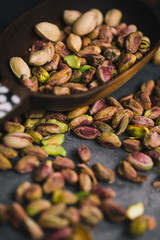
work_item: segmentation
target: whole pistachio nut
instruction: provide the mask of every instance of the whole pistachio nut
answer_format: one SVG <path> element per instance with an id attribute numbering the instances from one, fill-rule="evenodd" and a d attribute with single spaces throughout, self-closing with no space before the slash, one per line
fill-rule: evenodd
<path id="1" fill-rule="evenodd" d="M 57 25 L 54 24 L 49 22 L 40 22 L 35 25 L 35 32 L 42 38 L 48 40 L 52 42 L 55 42 L 59 40 L 60 36 L 60 31 Z"/>
<path id="2" fill-rule="evenodd" d="M 142 37 L 142 33 L 140 32 L 133 32 L 129 34 L 126 36 L 125 47 L 126 45 L 126 51 L 130 53 L 134 53 L 137 52 L 138 49 L 141 43 Z"/>
<path id="3" fill-rule="evenodd" d="M 98 100 L 92 105 L 91 106 L 89 109 L 90 114 L 93 115 L 95 114 L 102 109 L 106 107 L 105 100 L 103 99 L 99 99 L 101 100 Z"/>
<path id="4" fill-rule="evenodd" d="M 130 222 L 129 230 L 131 235 L 134 236 L 141 236 L 147 229 L 147 221 L 145 217 L 146 216 L 141 216 L 137 218 Z"/>
<path id="5" fill-rule="evenodd" d="M 136 171 L 131 165 L 128 161 L 122 161 L 124 162 L 120 162 L 120 164 L 118 168 L 118 172 L 121 177 L 125 179 L 133 182 L 137 182 L 140 183 L 145 181 L 149 178 L 148 177 L 142 174 L 137 173 Z"/>
<path id="6" fill-rule="evenodd" d="M 141 216 L 142 214 L 143 216 L 144 210 L 144 204 L 140 202 L 139 203 L 129 206 L 127 210 L 126 211 L 127 218 L 129 218 L 131 220 L 137 219 L 136 218 Z"/>
<path id="7" fill-rule="evenodd" d="M 129 94 L 119 99 L 119 101 L 122 105 L 123 103 L 124 102 L 130 99 L 133 99 L 134 95 L 132 92 L 131 94 Z"/>
<path id="8" fill-rule="evenodd" d="M 112 77 L 112 73 L 110 69 L 102 65 L 100 65 L 97 69 L 96 74 L 97 78 L 101 83 L 105 83 L 109 81 Z"/>
<path id="9" fill-rule="evenodd" d="M 7 157 L 5 157 L 1 152 L 0 154 L 0 170 L 6 171 L 7 170 L 11 169 L 12 167 L 12 165 L 10 161 L 9 161 Z"/>
<path id="10" fill-rule="evenodd" d="M 129 118 L 129 122 L 132 120 L 133 116 L 133 112 L 131 110 L 127 109 L 124 109 L 117 111 L 113 117 L 112 122 L 112 126 L 114 129 L 119 128 L 117 127 L 121 124 L 120 123 L 124 117 L 124 116 L 128 116 Z"/>
<path id="11" fill-rule="evenodd" d="M 101 11 L 98 9 L 94 8 L 89 10 L 93 12 L 97 15 L 97 26 L 100 26 L 103 22 L 103 15 Z"/>
<path id="12" fill-rule="evenodd" d="M 74 23 L 73 28 L 73 32 L 78 35 L 81 36 L 85 35 L 89 33 L 96 27 L 97 23 L 97 15 L 96 13 L 92 11 L 87 11 L 89 12 L 86 12 L 80 16 L 76 22 Z"/>
<path id="13" fill-rule="evenodd" d="M 69 220 L 72 224 L 78 224 L 80 221 L 80 213 L 78 209 L 74 207 L 70 207 L 68 208 L 64 211 L 63 216 Z"/>
<path id="14" fill-rule="evenodd" d="M 48 84 L 52 86 L 57 85 L 61 86 L 62 85 L 68 82 L 70 78 L 72 73 L 72 69 L 66 65 L 63 69 L 58 72 L 53 73 L 53 74 L 51 73 L 50 77 L 47 83 Z"/>
<path id="15" fill-rule="evenodd" d="M 38 124 L 37 128 L 36 126 L 36 131 L 43 135 L 44 136 L 46 136 L 52 134 L 56 134 L 61 133 L 61 129 L 60 126 L 56 125 L 57 124 L 40 123 L 42 124 Z"/>
<path id="16" fill-rule="evenodd" d="M 94 120 L 97 121 L 102 121 L 106 122 L 111 120 L 114 115 L 117 111 L 117 108 L 113 106 L 109 106 L 109 107 L 104 108 L 97 112 L 94 116 Z"/>
<path id="17" fill-rule="evenodd" d="M 150 96 L 155 86 L 155 82 L 151 79 L 152 80 L 149 80 L 145 82 L 141 85 L 141 91 L 146 92 L 144 93 L 148 94 L 148 96 Z"/>
<path id="18" fill-rule="evenodd" d="M 145 110 L 144 116 L 152 119 L 153 120 L 158 119 L 156 118 L 160 117 L 160 108 L 158 107 L 154 107 L 150 109 L 146 111 Z"/>
<path id="19" fill-rule="evenodd" d="M 97 224 L 103 220 L 103 215 L 101 211 L 98 207 L 90 205 L 87 206 L 83 205 L 80 210 L 80 214 L 83 220 L 87 223 L 92 225 L 96 225 Z"/>
<path id="20" fill-rule="evenodd" d="M 91 193 L 96 195 L 102 200 L 109 199 L 115 197 L 116 195 L 115 191 L 111 188 L 103 186 L 101 186 L 97 185 L 99 186 L 94 186 L 92 190 L 91 189 Z"/>
<path id="21" fill-rule="evenodd" d="M 41 67 L 36 67 L 32 68 L 32 73 L 36 78 L 37 76 L 38 81 L 41 83 L 46 83 L 50 77 L 49 73 L 43 68 Z"/>
<path id="22" fill-rule="evenodd" d="M 85 192 L 90 192 L 92 188 L 92 182 L 90 177 L 87 173 L 81 172 L 79 175 L 79 184 L 80 190 L 81 190 Z"/>
<path id="23" fill-rule="evenodd" d="M 67 118 L 70 120 L 85 114 L 88 110 L 89 108 L 89 106 L 84 106 L 79 108 L 78 108 L 68 113 Z"/>
<path id="24" fill-rule="evenodd" d="M 158 148 L 160 145 L 160 135 L 158 133 L 154 132 L 153 133 L 149 133 L 144 136 L 143 141 L 144 146 L 148 149 Z"/>
<path id="25" fill-rule="evenodd" d="M 30 203 L 26 206 L 26 210 L 29 216 L 35 216 L 44 211 L 49 209 L 52 205 L 51 205 L 50 201 L 43 199 L 37 199 L 39 200 L 35 200 Z"/>
<path id="26" fill-rule="evenodd" d="M 158 147 L 157 149 L 149 150 L 144 153 L 146 154 L 150 157 L 151 157 L 155 165 L 160 165 L 160 151 Z"/>
<path id="27" fill-rule="evenodd" d="M 55 172 L 53 173 L 48 177 L 46 181 L 43 185 L 43 190 L 45 194 L 49 194 L 59 189 L 64 187 L 65 184 L 63 176 L 60 172 Z"/>
<path id="28" fill-rule="evenodd" d="M 122 12 L 118 9 L 110 9 L 105 15 L 105 20 L 106 24 L 110 26 L 110 27 L 114 27 L 118 25 L 122 17 Z"/>
<path id="29" fill-rule="evenodd" d="M 81 38 L 77 35 L 73 33 L 70 33 L 67 39 L 67 46 L 69 49 L 70 50 L 74 52 L 79 52 L 82 46 L 82 42 Z"/>
<path id="30" fill-rule="evenodd" d="M 131 139 L 127 138 L 129 139 L 124 139 L 122 142 L 122 146 L 125 151 L 130 152 L 140 152 L 142 149 L 142 145 L 140 140 L 136 139 Z"/>
<path id="31" fill-rule="evenodd" d="M 86 126 L 82 126 L 74 128 L 74 134 L 81 138 L 91 140 L 95 139 L 100 133 L 97 129 L 92 127 Z"/>
<path id="32" fill-rule="evenodd" d="M 144 137 L 147 133 L 148 135 L 149 131 L 148 128 L 142 125 L 128 125 L 127 130 L 130 136 L 135 137 Z"/>
<path id="33" fill-rule="evenodd" d="M 126 55 L 125 53 L 121 60 L 118 68 L 119 73 L 122 73 L 128 69 L 134 64 L 136 60 L 136 56 L 135 55 L 130 53 L 126 53 Z"/>
<path id="34" fill-rule="evenodd" d="M 35 156 L 40 160 L 45 160 L 48 156 L 48 154 L 39 146 L 30 146 L 28 147 L 27 147 L 23 149 L 22 148 L 21 155 L 24 156 L 28 154 L 29 155 Z"/>
<path id="35" fill-rule="evenodd" d="M 91 153 L 89 149 L 90 148 L 85 147 L 87 146 L 82 145 L 78 147 L 78 154 L 82 163 L 89 163 L 91 157 Z"/>
<path id="36" fill-rule="evenodd" d="M 76 10 L 64 10 L 63 15 L 63 19 L 67 25 L 73 25 L 78 18 L 82 15 L 82 13 Z"/>
<path id="37" fill-rule="evenodd" d="M 126 158 L 126 160 L 130 162 L 137 170 L 148 170 L 152 168 L 153 166 L 153 162 L 151 158 L 145 154 L 140 152 L 134 152 L 129 154 L 128 154 Z"/>
<path id="38" fill-rule="evenodd" d="M 64 228 L 60 228 L 60 229 L 55 231 L 48 236 L 47 236 L 46 240 L 59 240 L 61 239 L 66 240 L 70 238 L 72 236 L 73 232 L 72 228 L 70 227 L 62 227 Z"/>
<path id="39" fill-rule="evenodd" d="M 139 47 L 139 51 L 143 54 L 144 54 L 148 51 L 149 51 L 151 43 L 149 38 L 145 36 L 142 36 L 141 43 Z"/>
<path id="40" fill-rule="evenodd" d="M 12 148 L 20 149 L 24 148 L 28 146 L 31 146 L 33 141 L 32 137 L 29 134 L 25 133 L 10 133 L 6 135 L 5 135 L 2 140 L 5 145 Z"/>
<path id="41" fill-rule="evenodd" d="M 71 159 L 64 157 L 56 157 L 56 158 L 53 163 L 53 165 L 54 169 L 58 170 L 67 169 L 67 168 L 69 169 L 73 169 L 75 168 L 75 164 L 74 163 Z"/>
<path id="42" fill-rule="evenodd" d="M 72 54 L 70 52 L 69 50 L 65 44 L 61 41 L 57 41 L 59 42 L 56 42 L 55 47 L 56 52 L 59 56 L 63 58 Z"/>
<path id="43" fill-rule="evenodd" d="M 23 182 L 21 185 L 20 184 L 16 190 L 15 194 L 15 198 L 19 203 L 23 203 L 24 201 L 24 194 L 31 185 L 31 183 L 27 181 Z"/>
<path id="44" fill-rule="evenodd" d="M 100 132 L 109 132 L 114 133 L 115 131 L 114 130 L 111 126 L 104 122 L 99 121 L 95 121 L 92 123 L 93 127 L 97 128 Z"/>
<path id="45" fill-rule="evenodd" d="M 61 122 L 65 122 L 67 118 L 66 115 L 58 112 L 53 113 L 55 112 L 49 112 L 45 114 L 45 118 L 47 121 L 51 119 L 56 119 L 56 120 Z"/>
<path id="46" fill-rule="evenodd" d="M 30 78 L 31 73 L 30 72 L 29 66 L 27 64 L 22 58 L 18 57 L 12 57 L 10 60 L 9 65 L 10 63 L 10 67 L 15 76 L 20 79 L 23 74 L 24 74 L 28 77 L 26 78 Z"/>
<path id="47" fill-rule="evenodd" d="M 64 142 L 65 138 L 64 140 L 64 134 L 55 134 L 53 135 L 44 137 L 42 141 L 42 144 L 45 146 L 51 144 L 56 145 L 60 145 Z"/>
<path id="48" fill-rule="evenodd" d="M 35 131 L 32 129 L 27 129 L 26 133 L 28 133 L 33 139 L 35 143 L 40 144 L 42 139 L 43 139 L 43 137 L 39 132 Z"/>
<path id="49" fill-rule="evenodd" d="M 86 164 L 82 163 L 83 164 L 78 164 L 78 166 L 80 170 L 80 172 L 83 172 L 87 174 L 91 177 L 93 184 L 93 186 L 97 186 L 98 183 L 94 173 L 92 169 L 89 168 Z"/>
<path id="50" fill-rule="evenodd" d="M 55 203 L 63 203 L 69 205 L 76 204 L 78 200 L 77 196 L 75 194 L 68 190 L 58 190 L 54 191 L 52 198 L 52 201 Z"/>
<path id="51" fill-rule="evenodd" d="M 151 102 L 150 98 L 147 93 L 140 91 L 136 93 L 134 97 L 136 101 L 140 103 L 144 109 L 145 110 L 147 110 L 151 108 Z"/>
<path id="52" fill-rule="evenodd" d="M 108 132 L 104 132 L 100 134 L 97 137 L 97 139 L 100 145 L 106 148 L 119 148 L 121 146 L 121 142 L 119 138 L 114 133 Z"/>
<path id="53" fill-rule="evenodd" d="M 139 116 L 137 117 L 136 117 L 132 119 L 132 123 L 135 125 L 141 125 L 148 128 L 153 128 L 155 124 L 153 120 L 144 116 Z"/>
<path id="54" fill-rule="evenodd" d="M 152 60 L 155 65 L 159 65 L 160 63 L 160 46 L 157 51 L 155 53 L 152 59 Z"/>
<path id="55" fill-rule="evenodd" d="M 40 119 L 44 117 L 45 111 L 46 110 L 40 109 L 33 109 L 35 110 L 30 110 L 26 112 L 25 113 L 25 117 L 31 119 L 29 120 L 33 119 L 31 120 L 35 119 L 38 119 L 40 122 Z"/>
<path id="56" fill-rule="evenodd" d="M 113 171 L 102 164 L 100 163 L 96 163 L 92 165 L 92 169 L 95 175 L 98 180 L 103 181 L 110 183 L 113 183 L 115 180 L 115 172 L 113 172 Z"/>
<path id="57" fill-rule="evenodd" d="M 46 160 L 46 161 L 42 163 L 36 171 L 34 176 L 34 180 L 38 182 L 42 182 L 48 178 L 53 172 L 53 164 L 51 160 Z"/>
<path id="58" fill-rule="evenodd" d="M 16 165 L 14 167 L 15 171 L 19 173 L 25 173 L 32 172 L 35 168 L 39 166 L 39 161 L 37 157 L 36 156 L 28 155 L 23 157 L 16 163 Z"/>
<path id="59" fill-rule="evenodd" d="M 74 120 L 73 118 L 69 124 L 69 128 L 73 130 L 74 129 L 81 126 L 86 126 L 91 125 L 93 121 L 93 117 L 88 115 L 81 115 L 77 117 L 74 118 Z M 77 115 L 76 109 L 71 116 L 73 116 Z M 78 115 L 80 114 L 79 109 L 78 112 L 79 114 Z M 84 112 L 84 107 L 83 110 Z M 80 111 L 82 110 L 81 108 Z"/>
<path id="60" fill-rule="evenodd" d="M 133 111 L 135 115 L 142 115 L 143 111 L 143 107 L 140 105 L 142 104 L 140 104 L 134 99 L 130 99 L 128 100 L 123 102 L 123 104 L 124 108 L 128 108 Z"/>
<path id="61" fill-rule="evenodd" d="M 50 155 L 56 156 L 60 156 L 59 155 L 63 157 L 67 156 L 66 155 L 66 151 L 63 147 L 59 145 L 48 144 L 42 147 L 45 151 L 46 152 Z"/>
<path id="62" fill-rule="evenodd" d="M 88 46 L 84 48 L 77 53 L 78 57 L 88 57 L 90 55 L 98 55 L 102 52 L 101 51 L 100 47 L 96 46 Z"/>
<path id="63" fill-rule="evenodd" d="M 53 118 L 53 119 L 48 120 L 46 123 L 49 124 L 55 124 L 59 126 L 60 126 L 61 130 L 62 133 L 66 132 L 68 129 L 68 124 L 65 123 L 57 120 Z"/>
<path id="64" fill-rule="evenodd" d="M 4 145 L 5 144 L 0 144 L 0 153 L 4 155 L 6 158 L 13 159 L 16 157 L 17 157 L 18 154 L 17 151 L 16 151 L 13 149 Z"/>
<path id="65" fill-rule="evenodd" d="M 45 64 L 49 61 L 51 61 L 51 58 L 49 52 L 46 50 L 41 50 L 33 52 L 29 55 L 29 64 L 33 66 L 41 66 Z"/>
<path id="66" fill-rule="evenodd" d="M 45 229 L 61 229 L 69 225 L 69 220 L 65 218 L 63 218 L 59 216 L 53 215 L 52 213 L 52 215 L 49 212 L 45 213 L 45 216 L 43 213 L 38 220 L 40 226 Z"/>
<path id="67" fill-rule="evenodd" d="M 104 200 L 101 205 L 102 209 L 102 210 L 109 220 L 113 221 L 114 222 L 120 222 L 126 219 L 126 212 L 124 208 L 118 203 L 114 201 L 110 200 Z"/>
<path id="68" fill-rule="evenodd" d="M 157 225 L 156 220 L 154 217 L 150 216 L 145 216 L 147 220 L 147 230 L 149 230 L 150 231 L 155 229 Z"/>
<path id="69" fill-rule="evenodd" d="M 71 169 L 63 169 L 61 172 L 64 178 L 65 182 L 66 182 L 71 185 L 75 185 L 78 181 L 78 176 L 76 172 Z"/>
<path id="70" fill-rule="evenodd" d="M 29 186 L 24 193 L 24 198 L 25 200 L 30 202 L 33 201 L 40 199 L 42 196 L 42 189 L 40 185 L 36 184 L 33 184 Z"/>
<path id="71" fill-rule="evenodd" d="M 25 128 L 22 124 L 18 123 L 12 122 L 7 121 L 6 123 L 5 121 L 4 128 L 8 133 L 19 133 L 19 132 L 23 133 L 25 129 Z"/>

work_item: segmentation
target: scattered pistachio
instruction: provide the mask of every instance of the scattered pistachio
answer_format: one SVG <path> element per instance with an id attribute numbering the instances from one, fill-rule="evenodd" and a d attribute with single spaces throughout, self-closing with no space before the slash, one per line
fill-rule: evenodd
<path id="1" fill-rule="evenodd" d="M 49 22 L 41 22 L 35 25 L 35 31 L 38 35 L 44 39 L 54 42 L 57 42 L 55 41 L 59 40 L 60 36 L 60 31 L 58 27 L 56 27 L 58 26 Z"/>
<path id="2" fill-rule="evenodd" d="M 71 159 L 63 157 L 56 157 L 56 158 L 53 163 L 53 165 L 54 169 L 58 170 L 65 169 L 73 169 L 75 168 L 75 164 L 74 163 Z"/>
<path id="3" fill-rule="evenodd" d="M 119 138 L 114 133 L 110 132 L 103 132 L 97 136 L 97 139 L 100 145 L 106 148 L 119 148 L 121 146 L 121 142 Z"/>
<path id="4" fill-rule="evenodd" d="M 46 193 L 44 194 L 49 194 L 63 187 L 64 187 L 65 184 L 63 176 L 60 172 L 57 172 L 53 173 L 48 177 L 46 181 L 43 185 L 43 191 Z"/>
<path id="5" fill-rule="evenodd" d="M 0 170 L 6 171 L 7 170 L 11 169 L 12 167 L 12 165 L 10 161 L 1 153 L 0 154 Z"/>
<path id="6" fill-rule="evenodd" d="M 51 206 L 51 205 L 50 201 L 44 199 L 41 199 L 33 201 L 26 206 L 26 210 L 29 216 L 35 216 L 44 211 L 49 209 Z"/>
<path id="7" fill-rule="evenodd" d="M 137 218 L 132 221 L 131 221 L 129 229 L 130 230 L 130 234 L 134 236 L 139 236 L 143 234 L 147 229 L 147 221 L 145 217 L 146 216 L 141 216 Z"/>
<path id="8" fill-rule="evenodd" d="M 30 70 L 28 66 L 25 61 L 21 58 L 19 57 L 12 57 L 10 60 L 10 67 L 12 71 L 15 75 L 18 78 L 22 78 L 20 77 L 24 74 L 29 78 L 31 74 L 30 71 Z"/>
<path id="9" fill-rule="evenodd" d="M 25 190 L 24 195 L 24 199 L 27 201 L 31 201 L 29 202 L 34 201 L 40 199 L 42 196 L 42 189 L 40 185 L 36 184 L 33 184 L 31 185 Z"/>
<path id="10" fill-rule="evenodd" d="M 148 128 L 142 125 L 128 125 L 127 130 L 130 135 L 130 136 L 135 137 L 144 137 L 147 133 L 148 135 L 149 131 Z"/>
<path id="11" fill-rule="evenodd" d="M 77 203 L 78 200 L 75 194 L 74 195 L 71 191 L 65 190 L 57 190 L 55 191 L 54 192 L 52 197 L 52 201 L 55 203 L 62 203 L 70 205 Z"/>
<path id="12" fill-rule="evenodd" d="M 89 108 L 89 106 L 84 106 L 80 108 L 78 108 L 68 113 L 67 118 L 70 119 L 70 120 L 85 114 L 88 110 Z"/>
<path id="13" fill-rule="evenodd" d="M 78 154 L 82 163 L 89 163 L 91 157 L 91 153 L 89 149 L 85 146 L 81 145 L 83 146 L 79 146 L 78 149 Z"/>
<path id="14" fill-rule="evenodd" d="M 129 219 L 132 220 L 136 219 L 136 218 L 141 216 L 142 214 L 143 216 L 144 210 L 144 204 L 140 202 L 141 203 L 138 203 L 134 205 L 129 206 L 127 210 L 126 209 L 126 214 Z"/>
<path id="15" fill-rule="evenodd" d="M 9 147 L 13 148 L 20 149 L 24 148 L 28 146 L 31 146 L 33 141 L 32 137 L 29 134 L 25 133 L 11 133 L 6 135 L 5 135 L 2 140 L 4 144 L 8 146 Z"/>
<path id="16" fill-rule="evenodd" d="M 36 171 L 34 176 L 34 180 L 38 182 L 41 182 L 47 179 L 53 172 L 53 165 L 51 160 L 47 160 L 43 163 L 42 163 Z"/>
<path id="17" fill-rule="evenodd" d="M 113 183 L 115 180 L 115 172 L 103 165 L 104 164 L 98 163 L 96 163 L 92 165 L 92 169 L 95 175 L 98 180 L 107 182 L 109 183 Z"/>
<path id="18" fill-rule="evenodd" d="M 82 218 L 85 222 L 89 224 L 94 225 L 98 223 L 103 220 L 103 215 L 100 209 L 95 206 L 89 205 L 87 206 L 83 205 L 80 210 L 80 214 Z"/>
<path id="19" fill-rule="evenodd" d="M 56 156 L 61 155 L 59 156 L 65 157 L 66 155 L 66 151 L 62 146 L 58 145 L 57 145 L 50 144 L 46 145 L 42 147 L 45 151 L 46 152 L 50 155 Z"/>
<path id="20" fill-rule="evenodd" d="M 39 146 L 30 146 L 28 147 L 27 147 L 23 149 L 22 148 L 21 155 L 24 156 L 28 154 L 29 155 L 35 156 L 40 160 L 45 160 L 48 156 L 48 154 Z"/>
<path id="21" fill-rule="evenodd" d="M 39 166 L 39 161 L 36 156 L 28 155 L 23 157 L 16 163 L 16 165 L 14 167 L 15 171 L 19 173 L 25 173 L 32 172 L 35 168 Z"/>
<path id="22" fill-rule="evenodd" d="M 106 24 L 110 26 L 110 27 L 114 27 L 118 25 L 122 17 L 122 12 L 118 9 L 111 9 L 106 13 L 105 18 L 105 20 Z"/>
<path id="23" fill-rule="evenodd" d="M 18 154 L 17 151 L 16 151 L 13 149 L 2 144 L 0 144 L 0 153 L 2 154 L 7 158 L 11 159 L 16 158 Z"/>
<path id="24" fill-rule="evenodd" d="M 153 167 L 153 163 L 151 158 L 145 154 L 140 152 L 134 152 L 129 154 L 128 154 L 126 158 L 126 160 L 130 162 L 137 170 L 148 170 L 152 168 Z"/>

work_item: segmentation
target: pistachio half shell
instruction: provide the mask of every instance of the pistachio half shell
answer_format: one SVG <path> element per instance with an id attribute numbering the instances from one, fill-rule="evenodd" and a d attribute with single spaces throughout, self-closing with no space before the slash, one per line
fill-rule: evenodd
<path id="1" fill-rule="evenodd" d="M 10 67 L 12 71 L 15 75 L 18 78 L 22 78 L 20 77 L 24 74 L 29 78 L 31 74 L 30 71 L 30 70 L 26 62 L 20 57 L 12 57 L 10 60 L 9 65 L 10 63 Z"/>
<path id="2" fill-rule="evenodd" d="M 35 25 L 35 31 L 38 35 L 44 39 L 54 42 L 58 41 L 60 37 L 60 32 L 59 28 L 55 24 L 48 22 L 41 22 Z"/>

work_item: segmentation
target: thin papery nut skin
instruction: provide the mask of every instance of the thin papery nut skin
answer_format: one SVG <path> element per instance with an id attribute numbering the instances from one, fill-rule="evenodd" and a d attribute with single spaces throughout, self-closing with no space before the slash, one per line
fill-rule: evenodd
<path id="1" fill-rule="evenodd" d="M 121 145 L 121 143 L 118 137 L 118 135 L 117 137 L 114 133 L 108 132 L 104 132 L 100 134 L 97 137 L 97 139 L 100 145 L 106 148 L 119 148 Z"/>
<path id="2" fill-rule="evenodd" d="M 96 129 L 92 127 L 84 126 L 80 126 L 82 127 L 78 127 L 74 129 L 74 134 L 80 137 L 81 138 L 92 140 L 96 138 L 99 133 L 100 135 L 100 132 Z"/>
<path id="3" fill-rule="evenodd" d="M 130 162 L 137 170 L 148 170 L 152 168 L 153 167 L 153 163 L 151 158 L 145 154 L 140 152 L 134 152 L 129 154 L 128 154 L 126 158 L 126 160 Z"/>
<path id="4" fill-rule="evenodd" d="M 89 109 L 90 114 L 93 115 L 95 114 L 102 109 L 106 107 L 106 104 L 104 99 L 99 99 L 101 100 L 96 101 Z"/>

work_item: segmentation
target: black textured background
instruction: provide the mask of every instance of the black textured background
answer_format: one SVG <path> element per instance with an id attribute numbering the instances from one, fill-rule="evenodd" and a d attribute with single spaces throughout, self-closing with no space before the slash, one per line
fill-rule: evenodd
<path id="1" fill-rule="evenodd" d="M 139 202 L 144 202 L 145 206 L 145 214 L 156 216 L 157 223 L 157 227 L 154 231 L 148 232 L 138 239 L 143 240 L 152 240 L 150 239 L 159 240 L 160 238 L 160 192 L 155 192 L 150 183 L 159 175 L 153 170 L 146 173 L 149 177 L 149 180 L 142 184 L 135 184 L 124 181 L 117 176 L 116 177 L 116 181 L 111 185 L 117 194 L 115 200 L 122 204 L 126 208 L 132 204 Z M 70 133 L 67 133 L 65 142 L 63 145 L 67 151 L 67 156 L 74 160 L 76 162 L 78 162 L 77 157 L 76 150 L 78 146 L 83 144 L 90 148 L 92 154 L 91 163 L 100 162 L 104 164 L 108 167 L 116 170 L 119 161 L 124 159 L 127 154 L 122 149 L 112 150 L 105 149 L 100 146 L 94 141 L 82 140 L 77 138 Z M 15 0 L 11 1 L 7 0 L 0 0 L 0 31 L 19 16 L 40 2 L 40 0 L 28 0 L 24 1 L 20 0 Z M 13 193 L 18 186 L 23 182 L 27 180 L 32 182 L 32 174 L 18 174 L 11 171 L 6 172 L 0 172 L 0 203 L 7 204 L 11 204 L 13 200 Z M 160 75 L 160 66 L 155 66 L 150 63 L 148 63 L 144 68 L 122 87 L 111 95 L 118 98 L 137 90 L 140 85 L 145 81 L 152 79 L 156 80 Z M 116 224 L 111 223 L 106 220 L 99 224 L 97 228 L 93 230 L 94 240 L 124 240 L 135 239 L 128 236 L 127 231 L 127 222 Z M 0 226 L 0 240 L 26 240 L 27 238 L 9 226 Z M 157 8 L 160 14 L 160 3 Z"/>

